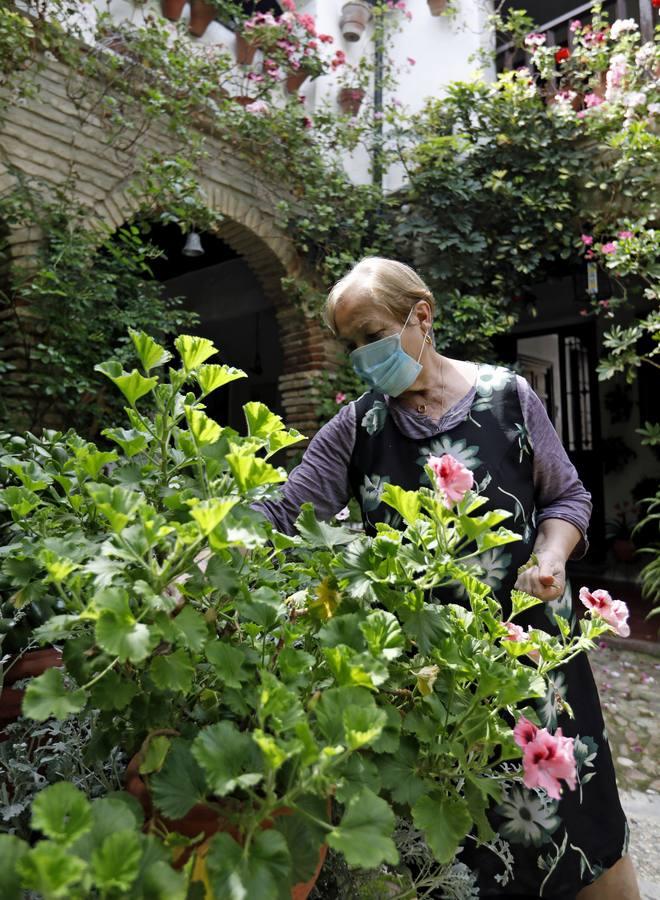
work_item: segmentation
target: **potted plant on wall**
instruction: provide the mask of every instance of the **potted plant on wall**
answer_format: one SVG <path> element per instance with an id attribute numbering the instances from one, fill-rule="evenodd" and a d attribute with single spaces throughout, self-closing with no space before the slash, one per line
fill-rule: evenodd
<path id="1" fill-rule="evenodd" d="M 357 115 L 365 95 L 365 90 L 359 86 L 351 86 L 345 85 L 339 88 L 338 95 L 338 103 L 342 112 L 353 115 Z"/>
<path id="2" fill-rule="evenodd" d="M 355 42 L 359 41 L 372 17 L 372 11 L 369 3 L 364 0 L 352 0 L 343 5 L 340 18 L 340 29 L 344 40 L 351 42 Z"/>
<path id="3" fill-rule="evenodd" d="M 447 9 L 449 4 L 449 0 L 427 0 L 429 10 L 432 16 L 439 16 L 443 14 Z"/>
<path id="4" fill-rule="evenodd" d="M 615 515 L 613 519 L 606 521 L 606 537 L 610 541 L 613 554 L 618 561 L 625 562 L 632 562 L 637 551 L 632 536 L 636 521 L 636 508 L 628 501 L 623 502 L 615 504 Z"/>

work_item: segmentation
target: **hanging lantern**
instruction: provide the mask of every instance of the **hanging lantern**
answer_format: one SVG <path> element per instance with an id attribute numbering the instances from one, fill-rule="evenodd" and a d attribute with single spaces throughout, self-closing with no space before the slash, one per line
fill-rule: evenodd
<path id="1" fill-rule="evenodd" d="M 182 254 L 191 257 L 198 257 L 204 254 L 204 250 L 201 243 L 200 235 L 194 231 L 190 231 L 187 235 L 185 244 L 182 250 Z"/>

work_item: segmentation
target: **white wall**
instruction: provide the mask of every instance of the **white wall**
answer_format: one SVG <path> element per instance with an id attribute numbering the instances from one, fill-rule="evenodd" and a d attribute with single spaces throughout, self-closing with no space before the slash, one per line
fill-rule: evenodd
<path id="1" fill-rule="evenodd" d="M 404 67 L 395 94 L 405 110 L 412 112 L 419 110 L 427 97 L 442 95 L 448 82 L 479 77 L 481 65 L 470 57 L 481 48 L 492 46 L 494 38 L 486 26 L 487 17 L 492 10 L 492 0 L 452 0 L 457 12 L 455 16 L 431 17 L 426 0 L 408 0 L 408 8 L 412 15 L 410 22 L 401 13 L 393 12 L 392 16 L 403 25 L 401 31 L 394 35 L 392 51 L 395 64 Z M 345 0 L 298 0 L 298 9 L 315 16 L 318 32 L 331 34 L 336 41 L 328 48 L 344 50 L 349 63 L 356 63 L 362 55 L 373 56 L 372 27 L 368 27 L 360 41 L 354 43 L 343 41 L 340 30 L 340 17 Z M 130 0 L 92 0 L 85 17 L 92 23 L 95 11 L 109 11 L 115 21 L 129 21 L 137 25 L 143 24 L 146 17 L 160 12 L 160 0 L 146 0 L 142 3 L 134 3 Z M 299 91 L 305 98 L 305 107 L 311 112 L 327 103 L 336 109 L 338 71 L 312 81 L 307 81 Z M 217 22 L 211 22 L 202 38 L 190 37 L 192 46 L 222 45 L 233 51 L 235 41 L 233 33 Z M 369 181 L 369 153 L 362 148 L 346 157 L 345 166 L 352 179 L 357 182 Z M 403 182 L 403 171 L 396 166 L 385 175 L 386 190 L 396 189 Z M 189 5 L 185 4 L 182 16 L 184 22 L 189 19 Z M 494 78 L 494 66 L 482 74 L 487 79 Z M 405 64 L 408 57 L 415 59 L 415 65 Z M 259 53 L 254 64 L 259 62 Z"/>

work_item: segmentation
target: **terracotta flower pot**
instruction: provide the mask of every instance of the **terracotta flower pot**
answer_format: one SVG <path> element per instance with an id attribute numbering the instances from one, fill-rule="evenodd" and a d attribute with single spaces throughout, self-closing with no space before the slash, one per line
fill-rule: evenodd
<path id="1" fill-rule="evenodd" d="M 215 18 L 216 12 L 216 8 L 212 5 L 204 0 L 191 0 L 191 8 L 190 15 L 189 32 L 195 36 L 200 37 L 203 35 L 211 21 Z"/>
<path id="2" fill-rule="evenodd" d="M 343 5 L 340 21 L 340 30 L 345 41 L 352 42 L 356 42 L 360 40 L 372 16 L 371 7 L 363 0 L 353 0 L 353 2 L 348 2 Z"/>
<path id="3" fill-rule="evenodd" d="M 161 8 L 163 16 L 172 21 L 176 21 L 180 19 L 186 0 L 161 0 Z"/>
<path id="4" fill-rule="evenodd" d="M 240 836 L 234 827 L 215 810 L 205 804 L 196 804 L 182 819 L 170 820 L 155 812 L 147 786 L 139 771 L 141 760 L 141 753 L 137 753 L 129 762 L 126 772 L 125 787 L 140 803 L 148 820 L 156 819 L 167 831 L 179 833 L 191 838 L 204 834 L 205 841 L 196 848 L 185 848 L 177 858 L 174 868 L 183 867 L 194 851 L 198 860 L 204 856 L 209 840 L 214 834 L 222 831 L 230 834 L 235 840 L 240 841 Z M 320 847 L 318 864 L 310 881 L 293 885 L 291 892 L 291 900 L 306 900 L 314 887 L 326 858 L 327 847 L 325 844 Z M 283 807 L 273 812 L 273 818 L 292 814 L 292 810 Z M 273 826 L 273 820 L 266 820 L 260 824 L 264 830 Z M 167 730 L 159 733 L 177 734 Z"/>
<path id="5" fill-rule="evenodd" d="M 286 89 L 288 93 L 295 93 L 302 85 L 309 75 L 305 72 L 298 71 L 294 72 L 290 72 L 287 76 L 286 81 Z"/>
<path id="6" fill-rule="evenodd" d="M 47 648 L 38 650 L 31 650 L 17 657 L 10 658 L 3 667 L 3 687 L 0 693 L 0 722 L 7 725 L 20 717 L 24 691 L 9 686 L 24 678 L 38 676 L 48 669 L 62 665 L 62 656 L 60 651 L 54 648 Z M 0 733 L 0 740 L 4 739 Z"/>
<path id="7" fill-rule="evenodd" d="M 342 87 L 338 94 L 338 102 L 342 112 L 356 115 L 360 108 L 365 93 L 363 89 L 357 88 Z"/>
<path id="8" fill-rule="evenodd" d="M 241 34 L 237 32 L 236 37 L 235 51 L 236 63 L 244 65 L 250 65 L 253 61 L 257 49 L 257 45 L 246 40 L 246 38 Z"/>
<path id="9" fill-rule="evenodd" d="M 432 16 L 439 16 L 443 14 L 446 9 L 448 4 L 448 0 L 427 0 L 429 10 Z"/>

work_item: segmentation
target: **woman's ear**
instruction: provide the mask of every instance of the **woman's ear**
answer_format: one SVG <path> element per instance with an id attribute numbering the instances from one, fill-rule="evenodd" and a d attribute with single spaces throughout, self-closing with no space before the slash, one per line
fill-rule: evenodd
<path id="1" fill-rule="evenodd" d="M 430 304 L 425 300 L 419 300 L 415 306 L 415 310 L 418 322 L 425 331 L 432 332 L 433 320 Z"/>

